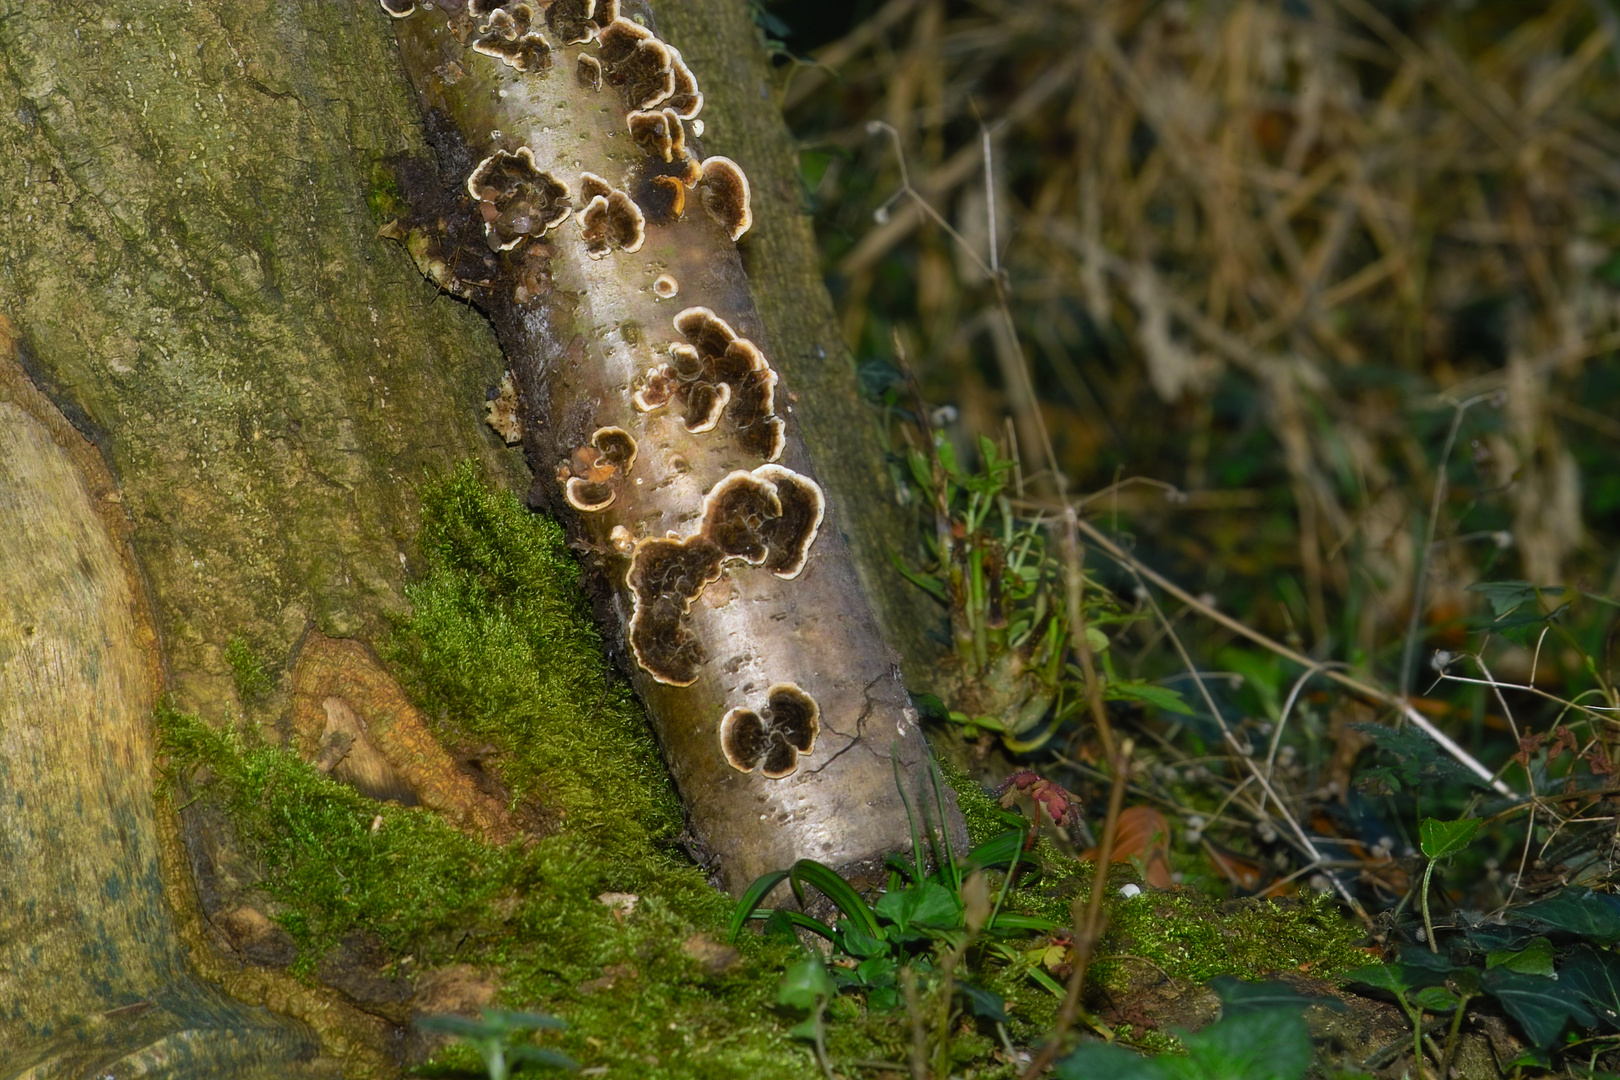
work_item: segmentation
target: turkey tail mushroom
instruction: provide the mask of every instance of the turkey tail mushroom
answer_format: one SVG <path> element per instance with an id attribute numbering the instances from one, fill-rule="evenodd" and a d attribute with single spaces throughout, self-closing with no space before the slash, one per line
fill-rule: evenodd
<path id="1" fill-rule="evenodd" d="M 896 754 L 907 783 L 920 786 L 927 751 L 894 654 L 882 641 L 840 529 L 837 504 L 823 492 L 789 406 L 792 375 L 778 369 L 735 247 L 753 222 L 752 190 L 741 164 L 701 152 L 701 80 L 678 50 L 604 0 L 558 0 L 545 9 L 546 62 L 540 63 L 535 7 L 484 2 L 474 17 L 423 4 L 392 24 L 445 167 L 471 171 L 455 177 L 459 210 L 435 203 L 434 228 L 404 229 L 419 265 L 455 264 L 451 255 L 418 249 L 481 228 L 499 272 L 451 290 L 486 311 L 501 337 L 520 394 L 525 448 L 537 478 L 537 498 L 563 516 L 588 565 L 611 595 L 609 632 L 619 638 L 689 815 L 692 832 L 724 887 L 739 893 L 758 875 L 808 857 L 858 875 L 879 875 L 885 855 L 908 847 L 913 833 L 892 764 Z M 459 212 L 465 227 L 444 226 Z"/>

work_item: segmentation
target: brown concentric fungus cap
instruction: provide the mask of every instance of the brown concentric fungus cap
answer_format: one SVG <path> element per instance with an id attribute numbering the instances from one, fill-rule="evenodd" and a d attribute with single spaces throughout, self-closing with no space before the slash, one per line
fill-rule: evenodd
<path id="1" fill-rule="evenodd" d="M 415 0 L 380 0 L 382 9 L 390 16 L 397 19 L 407 17 L 416 11 Z"/>
<path id="2" fill-rule="evenodd" d="M 674 111 L 681 119 L 690 120 L 696 118 L 703 106 L 704 98 L 691 71 L 685 63 L 678 50 L 670 46 L 672 72 L 674 76 L 674 85 L 671 95 L 663 102 L 664 106 Z"/>
<path id="3" fill-rule="evenodd" d="M 674 89 L 674 74 L 670 49 L 665 43 L 654 37 L 640 42 L 624 62 L 605 69 L 608 82 L 621 88 L 629 108 L 645 110 L 656 107 L 671 95 Z"/>
<path id="4" fill-rule="evenodd" d="M 614 468 L 622 475 L 628 475 L 635 464 L 637 452 L 637 443 L 629 433 L 620 427 L 602 427 L 592 434 L 591 442 L 598 452 L 598 464 L 604 464 Z"/>
<path id="5" fill-rule="evenodd" d="M 615 190 L 608 197 L 595 196 L 580 215 L 581 232 L 587 246 L 587 254 L 594 259 L 605 258 L 616 249 L 629 253 L 639 251 L 646 239 L 645 217 L 635 202 L 623 191 Z"/>
<path id="6" fill-rule="evenodd" d="M 780 516 L 764 523 L 761 532 L 767 548 L 764 567 L 780 578 L 793 579 L 802 572 L 825 515 L 825 496 L 817 483 L 808 477 L 776 464 L 766 464 L 754 470 L 754 475 L 773 485 L 780 510 Z"/>
<path id="7" fill-rule="evenodd" d="M 592 40 L 597 34 L 599 27 L 593 18 L 596 5 L 594 0 L 554 0 L 546 10 L 546 24 L 563 45 L 581 44 Z"/>
<path id="8" fill-rule="evenodd" d="M 605 28 L 618 18 L 620 14 L 620 0 L 597 0 L 592 18 L 599 28 Z"/>
<path id="9" fill-rule="evenodd" d="M 639 412 L 647 413 L 655 412 L 668 404 L 674 394 L 678 383 L 666 364 L 649 368 L 643 384 L 632 396 L 632 402 Z"/>
<path id="10" fill-rule="evenodd" d="M 692 603 L 708 585 L 719 578 L 724 556 L 713 542 L 700 533 L 687 539 L 653 538 L 638 542 L 632 552 L 626 581 L 634 599 L 628 640 L 637 663 L 658 682 L 675 686 L 690 686 L 697 678 L 707 655 L 684 621 Z"/>
<path id="11" fill-rule="evenodd" d="M 667 300 L 675 298 L 679 291 L 679 285 L 677 279 L 672 275 L 666 273 L 658 276 L 655 280 L 652 287 L 655 297 L 661 300 Z"/>
<path id="12" fill-rule="evenodd" d="M 497 58 L 519 72 L 536 73 L 548 69 L 552 62 L 550 43 L 539 33 L 531 29 L 534 13 L 530 3 L 513 3 L 487 9 L 488 23 L 478 28 L 477 36 L 469 43 L 475 52 Z"/>
<path id="13" fill-rule="evenodd" d="M 704 501 L 703 532 L 728 558 L 737 558 L 756 566 L 765 562 L 769 549 L 764 533 L 766 522 L 781 518 L 782 510 L 775 484 L 752 473 L 738 470 L 729 474 L 711 489 Z"/>
<path id="14" fill-rule="evenodd" d="M 576 63 L 576 82 L 582 87 L 595 91 L 600 91 L 603 83 L 603 75 L 601 63 L 598 58 L 587 53 L 581 53 L 578 57 Z"/>
<path id="15" fill-rule="evenodd" d="M 733 241 L 740 239 L 751 226 L 751 194 L 747 177 L 736 163 L 725 157 L 715 156 L 703 160 L 701 178 L 698 182 L 702 204 L 710 217 L 719 223 Z"/>
<path id="16" fill-rule="evenodd" d="M 570 506 L 583 513 L 592 513 L 604 510 L 616 500 L 617 491 L 610 481 L 598 481 L 580 477 L 570 477 L 565 484 L 565 497 Z"/>
<path id="17" fill-rule="evenodd" d="M 525 146 L 512 153 L 500 149 L 482 161 L 469 176 L 466 183 L 467 190 L 479 204 L 484 219 L 486 236 L 492 250 L 510 250 L 531 236 L 539 236 L 565 221 L 571 212 L 571 202 L 567 185 L 536 166 L 531 149 Z"/>
<path id="18" fill-rule="evenodd" d="M 672 318 L 674 326 L 703 357 L 708 358 L 719 357 L 737 336 L 730 326 L 710 309 L 701 305 L 684 309 Z"/>
<path id="19" fill-rule="evenodd" d="M 683 218 L 686 209 L 687 187 L 678 175 L 654 175 L 650 177 L 643 175 L 638 191 L 639 203 L 650 220 L 663 225 Z"/>
<path id="20" fill-rule="evenodd" d="M 727 762 L 741 772 L 753 772 L 757 767 L 767 779 L 781 779 L 796 772 L 799 756 L 811 754 L 819 729 L 819 707 L 811 696 L 794 683 L 781 683 L 770 688 L 766 718 L 748 708 L 734 708 L 725 715 L 720 726 L 721 748 Z"/>
<path id="21" fill-rule="evenodd" d="M 587 203 L 599 196 L 607 199 L 614 190 L 607 180 L 596 174 L 589 172 L 582 172 L 580 184 L 582 201 Z"/>
<path id="22" fill-rule="evenodd" d="M 652 31 L 630 19 L 616 17 L 600 28 L 598 41 L 599 45 L 599 58 L 607 71 L 629 60 L 640 43 L 654 38 Z"/>
<path id="23" fill-rule="evenodd" d="M 738 337 L 728 324 L 707 307 L 693 307 L 682 310 L 674 319 L 675 328 L 686 337 L 689 345 L 671 345 L 672 373 L 679 381 L 673 391 L 690 402 L 696 388 L 704 384 L 726 385 L 729 389 L 727 411 L 738 432 L 738 440 L 743 449 L 769 462 L 778 459 L 785 445 L 785 423 L 773 410 L 778 377 L 760 350 L 752 342 Z M 650 403 L 655 397 L 649 393 L 643 399 Z M 705 411 L 710 399 L 704 398 Z"/>
<path id="24" fill-rule="evenodd" d="M 627 125 L 633 142 L 648 156 L 669 163 L 686 156 L 684 137 L 684 127 L 679 116 L 668 108 L 655 111 L 632 111 L 627 116 Z"/>
<path id="25" fill-rule="evenodd" d="M 689 433 L 698 434 L 713 430 L 717 425 L 731 399 L 731 390 L 727 384 L 698 381 L 682 388 L 686 407 L 683 417 L 683 423 Z"/>

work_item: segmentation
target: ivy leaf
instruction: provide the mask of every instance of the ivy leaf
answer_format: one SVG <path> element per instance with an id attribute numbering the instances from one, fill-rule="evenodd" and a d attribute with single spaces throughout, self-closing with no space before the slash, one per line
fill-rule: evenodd
<path id="1" fill-rule="evenodd" d="M 878 915 L 893 922 L 902 933 L 913 927 L 933 929 L 955 929 L 962 924 L 962 910 L 959 901 L 949 889 L 935 881 L 926 881 L 917 886 L 888 892 L 879 900 L 874 909 Z"/>
<path id="2" fill-rule="evenodd" d="M 1231 976 L 1220 976 L 1211 980 L 1209 986 L 1221 997 L 1223 1017 L 1233 1017 L 1264 1009 L 1292 1009 L 1299 1013 L 1311 1005 L 1322 1004 L 1343 1012 L 1345 1005 L 1333 997 L 1303 995 L 1281 980 L 1250 982 Z"/>
<path id="3" fill-rule="evenodd" d="M 1602 1022 L 1612 1030 L 1620 1031 L 1620 958 L 1611 953 L 1599 951 L 1583 945 L 1574 950 L 1566 959 L 1564 966 L 1559 973 L 1559 980 L 1581 996 Z"/>
<path id="4" fill-rule="evenodd" d="M 1009 1018 L 1006 1012 L 1004 999 L 995 992 L 968 982 L 957 984 L 956 990 L 966 1001 L 973 1015 L 997 1023 L 1007 1023 Z"/>
<path id="5" fill-rule="evenodd" d="M 1523 974 L 1547 977 L 1554 977 L 1554 960 L 1551 942 L 1545 936 L 1532 939 L 1523 949 L 1491 951 L 1486 957 L 1488 970 L 1500 967 Z"/>
<path id="6" fill-rule="evenodd" d="M 1563 982 L 1497 968 L 1486 972 L 1481 981 L 1483 986 L 1519 1024 L 1531 1042 L 1538 1047 L 1549 1047 L 1570 1020 L 1584 1026 L 1595 1025 L 1597 1021 L 1580 994 Z"/>
<path id="7" fill-rule="evenodd" d="M 1197 1033 L 1182 1036 L 1189 1053 L 1186 1058 L 1165 1058 L 1167 1075 L 1175 1080 L 1303 1080 L 1312 1060 L 1312 1047 L 1309 1031 L 1302 1017 L 1293 1009 L 1269 1009 L 1223 1019 Z"/>
<path id="8" fill-rule="evenodd" d="M 778 993 L 778 1003 L 801 1009 L 814 1009 L 819 1001 L 833 997 L 835 988 L 822 963 L 818 958 L 813 957 L 790 966 L 784 974 Z"/>
<path id="9" fill-rule="evenodd" d="M 1541 590 L 1527 581 L 1510 580 L 1495 582 L 1479 582 L 1467 587 L 1467 591 L 1484 595 L 1491 605 L 1494 618 L 1499 619 L 1512 613 L 1525 603 L 1537 599 Z"/>
<path id="10" fill-rule="evenodd" d="M 1620 897 L 1594 892 L 1589 889 L 1567 889 L 1557 895 L 1507 912 L 1506 917 L 1514 921 L 1540 924 L 1602 944 L 1620 943 Z"/>
<path id="11" fill-rule="evenodd" d="M 1480 825 L 1480 819 L 1463 819 L 1455 821 L 1445 821 L 1426 817 L 1419 826 L 1422 852 L 1432 860 L 1437 860 L 1464 850 L 1472 840 Z"/>
<path id="12" fill-rule="evenodd" d="M 1439 1012 L 1449 1012 L 1455 1009 L 1459 1003 L 1457 996 L 1443 986 L 1426 986 L 1409 997 L 1411 1003 L 1426 1011 Z"/>
<path id="13" fill-rule="evenodd" d="M 1403 995 L 1410 987 L 1410 983 L 1403 977 L 1405 973 L 1400 965 L 1376 963 L 1363 966 L 1344 973 L 1341 977 L 1346 983 L 1358 983 L 1378 990 L 1382 990 L 1398 996 Z"/>

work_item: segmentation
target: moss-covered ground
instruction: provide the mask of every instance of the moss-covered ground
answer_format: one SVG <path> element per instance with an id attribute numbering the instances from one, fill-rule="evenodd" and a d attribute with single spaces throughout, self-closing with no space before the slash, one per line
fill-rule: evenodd
<path id="1" fill-rule="evenodd" d="M 413 611 L 395 628 L 389 659 L 448 745 L 481 747 L 520 810 L 547 824 L 540 839 L 498 848 L 456 831 L 431 812 L 376 804 L 251 732 L 221 731 L 173 709 L 159 710 L 158 725 L 166 769 L 226 811 L 300 953 L 295 971 L 307 975 L 344 934 L 366 930 L 418 968 L 465 962 L 497 972 L 501 1004 L 563 1016 L 571 1026 L 548 1040 L 584 1063 L 642 1077 L 797 1078 L 818 1074 L 804 1046 L 787 1033 L 800 1018 L 774 1005 L 778 979 L 799 946 L 744 934 L 741 960 L 719 975 L 681 948 L 696 933 L 722 941 L 731 904 L 680 851 L 681 810 L 637 702 L 608 660 L 584 598 L 579 569 L 558 526 L 487 486 L 470 465 L 423 490 L 422 573 L 408 591 Z M 1195 896 L 1157 893 L 1117 906 L 1107 952 L 1142 957 L 1171 975 L 1198 980 L 1225 973 L 1252 977 L 1305 964 L 1324 975 L 1364 960 L 1352 947 L 1356 933 L 1326 905 L 1254 903 L 1227 912 Z M 831 1008 L 830 1050 L 836 1060 L 903 1060 L 910 1034 L 904 1014 L 868 1014 L 848 996 Z M 1003 963 L 977 977 L 1009 998 L 1013 1037 L 1036 1040 L 1054 1012 L 1052 996 L 1027 978 L 1025 965 Z M 1011 905 L 1066 921 L 1074 892 L 1090 887 L 1088 871 L 1049 874 L 1012 894 Z M 973 781 L 951 775 L 976 842 L 1006 827 L 1002 813 Z M 979 1077 L 1002 1073 L 987 1057 L 996 1044 L 993 1030 L 957 1038 L 957 1054 L 977 1058 Z M 611 891 L 640 897 L 632 913 L 616 914 L 596 898 Z M 1044 845 L 1033 854 L 1055 868 L 1067 861 Z"/>

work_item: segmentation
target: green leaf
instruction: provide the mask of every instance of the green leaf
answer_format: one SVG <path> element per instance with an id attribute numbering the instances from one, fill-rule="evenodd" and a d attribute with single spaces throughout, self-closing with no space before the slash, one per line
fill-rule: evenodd
<path id="1" fill-rule="evenodd" d="M 1162 1067 L 1160 1059 L 1148 1059 L 1113 1044 L 1089 1043 L 1083 1045 L 1067 1057 L 1056 1063 L 1053 1074 L 1059 1080 L 1167 1080 L 1168 1075 Z"/>
<path id="2" fill-rule="evenodd" d="M 1400 996 L 1405 994 L 1411 984 L 1404 978 L 1405 972 L 1399 965 L 1375 963 L 1345 972 L 1340 978 L 1346 983 L 1357 983 Z"/>
<path id="3" fill-rule="evenodd" d="M 894 923 L 902 933 L 913 927 L 947 930 L 959 928 L 962 924 L 962 907 L 957 897 L 946 887 L 935 881 L 925 881 L 919 885 L 886 893 L 876 904 L 876 913 Z"/>
<path id="4" fill-rule="evenodd" d="M 482 1021 L 451 1015 L 433 1015 L 416 1019 L 416 1026 L 426 1031 L 451 1035 L 470 1040 L 479 1040 L 491 1038 L 499 1038 L 502 1033 L 499 1029 L 493 1029 Z"/>
<path id="5" fill-rule="evenodd" d="M 1105 697 L 1109 700 L 1130 700 L 1139 701 L 1166 711 L 1183 715 L 1192 715 L 1193 711 L 1177 691 L 1138 680 L 1110 680 L 1106 686 Z"/>
<path id="6" fill-rule="evenodd" d="M 1620 1031 L 1620 957 L 1583 945 L 1572 951 L 1559 972 L 1559 980 L 1581 996 L 1603 1024 L 1613 1031 Z"/>
<path id="7" fill-rule="evenodd" d="M 856 976 L 862 984 L 868 987 L 877 987 L 892 986 L 896 983 L 898 967 L 896 960 L 890 956 L 881 956 L 868 959 L 859 964 L 855 970 Z"/>
<path id="8" fill-rule="evenodd" d="M 1498 969 L 1486 971 L 1481 981 L 1483 986 L 1520 1025 L 1532 1044 L 1538 1047 L 1550 1046 L 1569 1021 L 1586 1026 L 1594 1025 L 1597 1021 L 1579 992 L 1560 981 Z"/>
<path id="9" fill-rule="evenodd" d="M 733 910 L 730 922 L 728 940 L 735 942 L 745 924 L 751 919 L 763 917 L 755 912 L 760 902 L 782 881 L 788 877 L 788 871 L 773 871 L 760 876 L 746 889 Z"/>
<path id="10" fill-rule="evenodd" d="M 1188 1051 L 1187 1057 L 1162 1059 L 1167 1064 L 1167 1075 L 1178 1080 L 1303 1080 L 1312 1061 L 1312 1047 L 1308 1026 L 1294 1009 L 1272 1009 L 1257 1011 L 1223 1019 L 1199 1032 L 1182 1037 Z"/>
<path id="11" fill-rule="evenodd" d="M 1451 1012 L 1458 1006 L 1459 1001 L 1456 995 L 1443 986 L 1427 986 L 1410 995 L 1409 1001 L 1420 1009 L 1433 1012 Z"/>
<path id="12" fill-rule="evenodd" d="M 1546 937 L 1533 938 L 1523 949 L 1493 951 L 1487 954 L 1487 968 L 1502 967 L 1522 974 L 1549 977 L 1554 976 L 1554 960 L 1551 942 Z"/>
<path id="13" fill-rule="evenodd" d="M 1332 997 L 1315 997 L 1302 995 L 1286 983 L 1279 980 L 1251 982 L 1231 976 L 1220 976 L 1211 980 L 1209 985 L 1221 998 L 1223 1016 L 1232 1017 L 1259 1010 L 1284 1008 L 1301 1012 L 1313 1004 L 1324 1004 L 1341 1011 L 1345 1008 L 1343 1003 Z"/>
<path id="14" fill-rule="evenodd" d="M 801 859 L 795 863 L 788 877 L 796 896 L 803 902 L 803 885 L 808 885 L 823 893 L 838 910 L 873 936 L 881 936 L 878 925 L 871 908 L 852 887 L 831 868 L 813 859 Z"/>
<path id="15" fill-rule="evenodd" d="M 998 1023 L 1007 1023 L 1009 1018 L 1005 1010 L 1005 1001 L 999 994 L 969 982 L 957 983 L 956 991 L 966 1000 L 970 1012 L 975 1016 Z"/>
<path id="16" fill-rule="evenodd" d="M 863 958 L 887 955 L 890 950 L 890 945 L 879 936 L 870 935 L 862 928 L 846 920 L 840 920 L 835 928 L 838 932 L 838 940 L 845 952 L 852 957 Z"/>
<path id="17" fill-rule="evenodd" d="M 805 1009 L 815 1009 L 819 1003 L 833 996 L 835 988 L 820 959 L 812 956 L 789 967 L 784 974 L 778 993 L 777 999 L 779 1004 Z"/>
<path id="18" fill-rule="evenodd" d="M 993 932 L 1001 932 L 1010 934 L 1049 933 L 1057 929 L 1060 924 L 1053 920 L 1038 916 L 1002 912 L 997 915 L 994 923 L 989 929 Z"/>
<path id="19" fill-rule="evenodd" d="M 514 1067 L 518 1066 L 531 1065 L 577 1071 L 581 1069 L 580 1064 L 561 1052 L 549 1049 L 527 1045 L 518 1045 L 509 1048 L 506 1052 L 506 1058 Z"/>
<path id="20" fill-rule="evenodd" d="M 1467 591 L 1484 595 L 1491 605 L 1494 617 L 1498 619 L 1510 614 L 1525 603 L 1537 599 L 1541 589 L 1525 581 L 1501 581 L 1499 582 L 1479 582 L 1467 587 Z M 1548 591 L 1559 592 L 1563 591 L 1553 588 Z"/>
<path id="21" fill-rule="evenodd" d="M 1262 1010 L 1223 1019 L 1197 1033 L 1182 1036 L 1188 1055 L 1145 1059 L 1113 1045 L 1087 1044 L 1057 1064 L 1053 1074 L 1060 1080 L 1303 1080 L 1310 1065 L 1312 1048 L 1308 1029 L 1294 1008 Z"/>
<path id="22" fill-rule="evenodd" d="M 964 869 L 986 869 L 1007 865 L 1019 856 L 1027 834 L 1025 828 L 1014 828 L 993 837 L 969 851 L 964 860 Z"/>
<path id="23" fill-rule="evenodd" d="M 1620 943 L 1620 898 L 1610 894 L 1596 893 L 1589 889 L 1567 889 L 1559 894 L 1505 913 L 1507 918 L 1516 922 L 1538 923 L 1603 944 Z"/>
<path id="24" fill-rule="evenodd" d="M 1444 821 L 1432 818 L 1424 818 L 1420 827 L 1421 849 L 1432 861 L 1449 856 L 1465 849 L 1474 837 L 1480 825 L 1480 819 L 1463 819 L 1455 821 Z"/>

